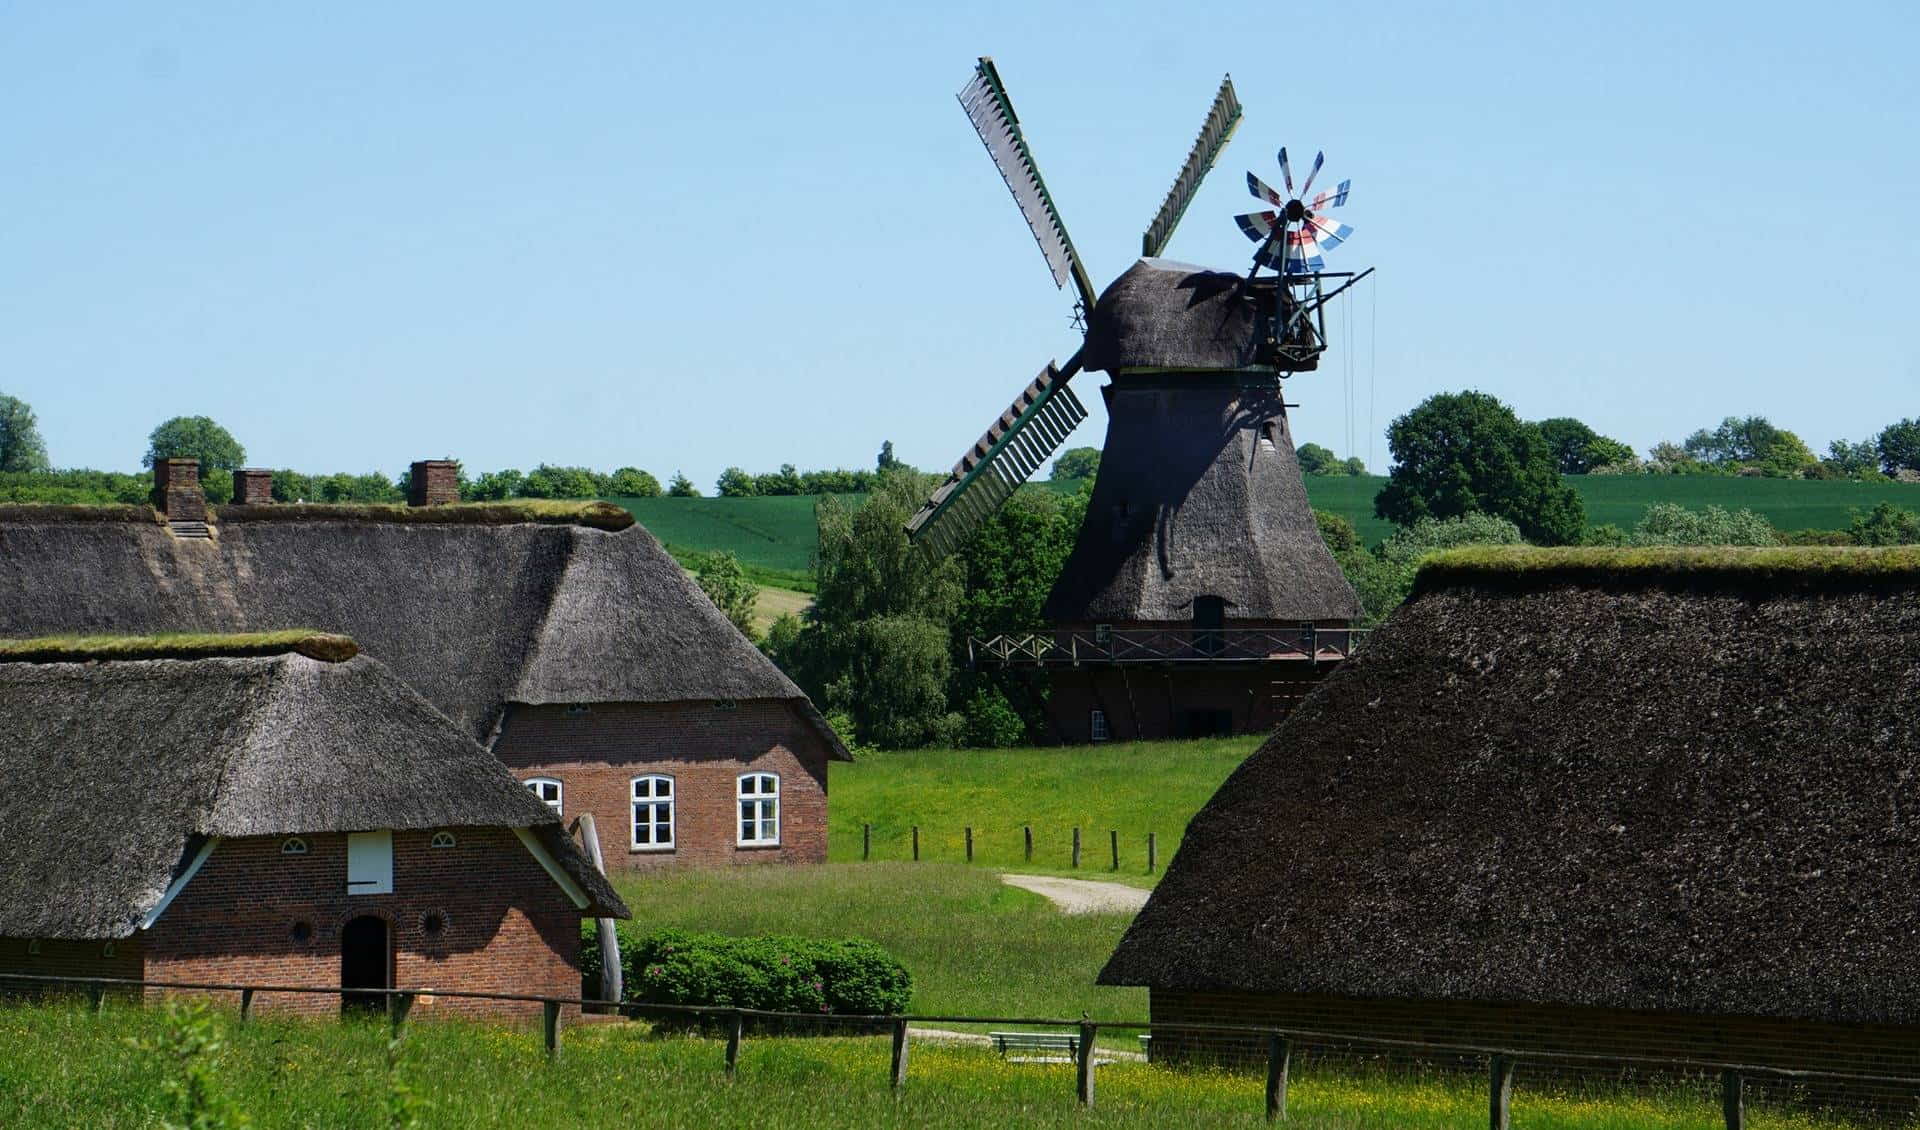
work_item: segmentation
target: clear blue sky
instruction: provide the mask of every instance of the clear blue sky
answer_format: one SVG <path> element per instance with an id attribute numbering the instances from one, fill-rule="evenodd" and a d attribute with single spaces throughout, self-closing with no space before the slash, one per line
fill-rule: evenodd
<path id="1" fill-rule="evenodd" d="M 1385 463 L 1384 424 L 1434 391 L 1483 388 L 1532 418 L 1572 414 L 1641 448 L 1733 414 L 1763 413 L 1820 448 L 1920 412 L 1913 271 L 1920 262 L 1920 10 L 1909 4 L 1116 5 L 954 4 L 925 15 L 906 5 L 578 4 L 24 4 L 0 2 L 0 390 L 31 402 L 57 465 L 134 469 L 153 424 L 173 414 L 210 414 L 231 429 L 257 465 L 397 473 L 411 459 L 455 455 L 473 471 L 550 461 L 686 472 L 707 490 L 722 467 L 868 465 L 883 438 L 916 465 L 944 468 L 1045 362 L 1077 347 L 1062 297 L 954 99 L 979 53 L 995 55 L 1062 212 L 1099 286 L 1128 266 L 1224 71 L 1233 73 L 1247 117 L 1167 253 L 1239 270 L 1251 250 L 1228 217 L 1248 207 L 1243 171 L 1271 172 L 1275 147 L 1329 152 L 1328 176 L 1354 180 L 1339 268 L 1378 267 L 1378 289 L 1358 291 L 1324 372 L 1292 381 L 1297 436 Z M 1105 421 L 1096 415 L 1073 441 L 1098 446 Z"/>

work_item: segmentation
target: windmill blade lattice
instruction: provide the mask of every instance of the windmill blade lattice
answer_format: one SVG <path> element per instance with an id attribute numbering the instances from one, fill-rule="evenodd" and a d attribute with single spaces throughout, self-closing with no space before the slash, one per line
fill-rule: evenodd
<path id="1" fill-rule="evenodd" d="M 1155 257 L 1160 255 L 1203 180 L 1232 136 L 1240 121 L 1242 110 L 1229 75 L 1224 78 L 1200 132 L 1159 211 L 1143 236 L 1143 257 Z"/>
<path id="2" fill-rule="evenodd" d="M 1288 275 L 1307 275 L 1325 269 L 1324 254 L 1350 238 L 1354 228 L 1325 214 L 1326 210 L 1346 204 L 1351 182 L 1342 180 L 1333 190 L 1323 190 L 1308 203 L 1305 199 L 1324 164 L 1324 153 L 1317 153 L 1309 174 L 1296 194 L 1286 149 L 1280 149 L 1278 158 L 1286 191 L 1284 195 L 1249 171 L 1247 177 L 1249 193 L 1277 209 L 1236 215 L 1235 220 L 1245 235 L 1259 245 L 1254 256 L 1255 263 Z"/>

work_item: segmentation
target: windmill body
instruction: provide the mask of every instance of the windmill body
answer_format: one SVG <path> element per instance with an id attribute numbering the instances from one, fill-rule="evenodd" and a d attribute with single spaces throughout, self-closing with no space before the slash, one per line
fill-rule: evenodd
<path id="1" fill-rule="evenodd" d="M 1043 183 L 992 63 L 985 59 L 960 99 L 1021 207 L 1059 285 L 1074 284 L 1086 342 L 1063 367 L 1049 364 L 968 451 L 907 527 L 917 547 L 949 552 L 1051 455 L 1087 413 L 1068 383 L 1083 370 L 1103 371 L 1109 422 L 1098 478 L 1075 546 L 1044 607 L 1051 632 L 969 641 L 974 664 L 1046 670 L 1051 680 L 1050 711 L 1057 738 L 1073 741 L 1220 734 L 1268 729 L 1320 677 L 1352 651 L 1360 602 L 1320 537 L 1293 449 L 1282 379 L 1316 368 L 1325 344 L 1323 305 L 1358 276 L 1327 276 L 1321 254 L 1352 233 L 1319 213 L 1346 200 L 1346 183 L 1307 202 L 1279 195 L 1249 173 L 1250 191 L 1280 209 L 1235 218 L 1259 247 L 1250 276 L 1196 267 L 1157 257 L 1240 116 L 1230 79 L 1223 84 L 1183 170 L 1142 242 L 1146 255 L 1096 297 Z M 1284 183 L 1294 190 L 1282 149 Z"/>

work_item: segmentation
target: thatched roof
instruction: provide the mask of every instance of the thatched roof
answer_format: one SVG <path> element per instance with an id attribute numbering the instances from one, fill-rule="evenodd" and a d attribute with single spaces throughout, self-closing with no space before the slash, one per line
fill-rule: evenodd
<path id="1" fill-rule="evenodd" d="M 1296 711 L 1193 820 L 1178 856 L 1101 976 L 1104 983 L 1393 998 L 1503 1001 L 1900 1024 L 1920 1023 L 1920 705 L 1920 552 L 1855 550 L 1601 553 L 1509 550 L 1453 553 L 1430 564 L 1410 601 Z"/>
<path id="2" fill-rule="evenodd" d="M 1117 373 L 1131 369 L 1253 371 L 1273 373 L 1273 365 L 1258 358 L 1267 335 L 1260 304 L 1253 300 L 1245 276 L 1162 259 L 1141 259 L 1106 288 L 1088 317 L 1088 330 L 1082 358 L 1085 369 Z M 1273 290 L 1269 285 L 1261 288 L 1267 317 L 1272 315 Z"/>
<path id="3" fill-rule="evenodd" d="M 841 757 L 846 752 L 796 686 L 734 628 L 645 529 L 635 526 L 614 532 L 569 521 L 529 522 L 513 507 L 492 515 L 485 507 L 375 508 L 262 506 L 221 508 L 212 540 L 176 539 L 152 521 L 95 521 L 65 513 L 69 508 L 15 508 L 0 516 L 0 634 L 271 631 L 301 625 L 351 636 L 477 739 L 486 739 L 507 704 L 773 699 L 793 701 Z"/>
<path id="4" fill-rule="evenodd" d="M 259 654 L 258 642 L 248 641 L 245 656 L 0 664 L 0 830 L 0 936 L 79 939 L 129 937 L 204 838 L 454 827 L 510 827 L 531 829 L 589 896 L 595 913 L 626 916 L 618 896 L 566 836 L 555 814 L 526 791 L 496 759 L 377 661 L 364 656 L 341 661 L 311 660 L 290 644 L 279 654 Z"/>
<path id="5" fill-rule="evenodd" d="M 1197 596 L 1220 596 L 1230 620 L 1349 621 L 1360 616 L 1359 600 L 1323 541 L 1305 491 L 1279 389 L 1242 388 L 1234 378 L 1178 373 L 1170 378 L 1119 375 L 1108 391 L 1109 423 L 1098 479 L 1076 544 L 1044 607 L 1045 616 L 1056 623 L 1191 622 Z"/>

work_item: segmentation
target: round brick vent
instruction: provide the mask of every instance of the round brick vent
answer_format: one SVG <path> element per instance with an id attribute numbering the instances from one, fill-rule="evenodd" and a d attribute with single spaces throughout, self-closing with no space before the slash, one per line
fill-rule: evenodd
<path id="1" fill-rule="evenodd" d="M 304 943 L 312 939 L 313 933 L 312 924 L 304 920 L 295 922 L 292 926 L 290 932 L 293 941 Z"/>

